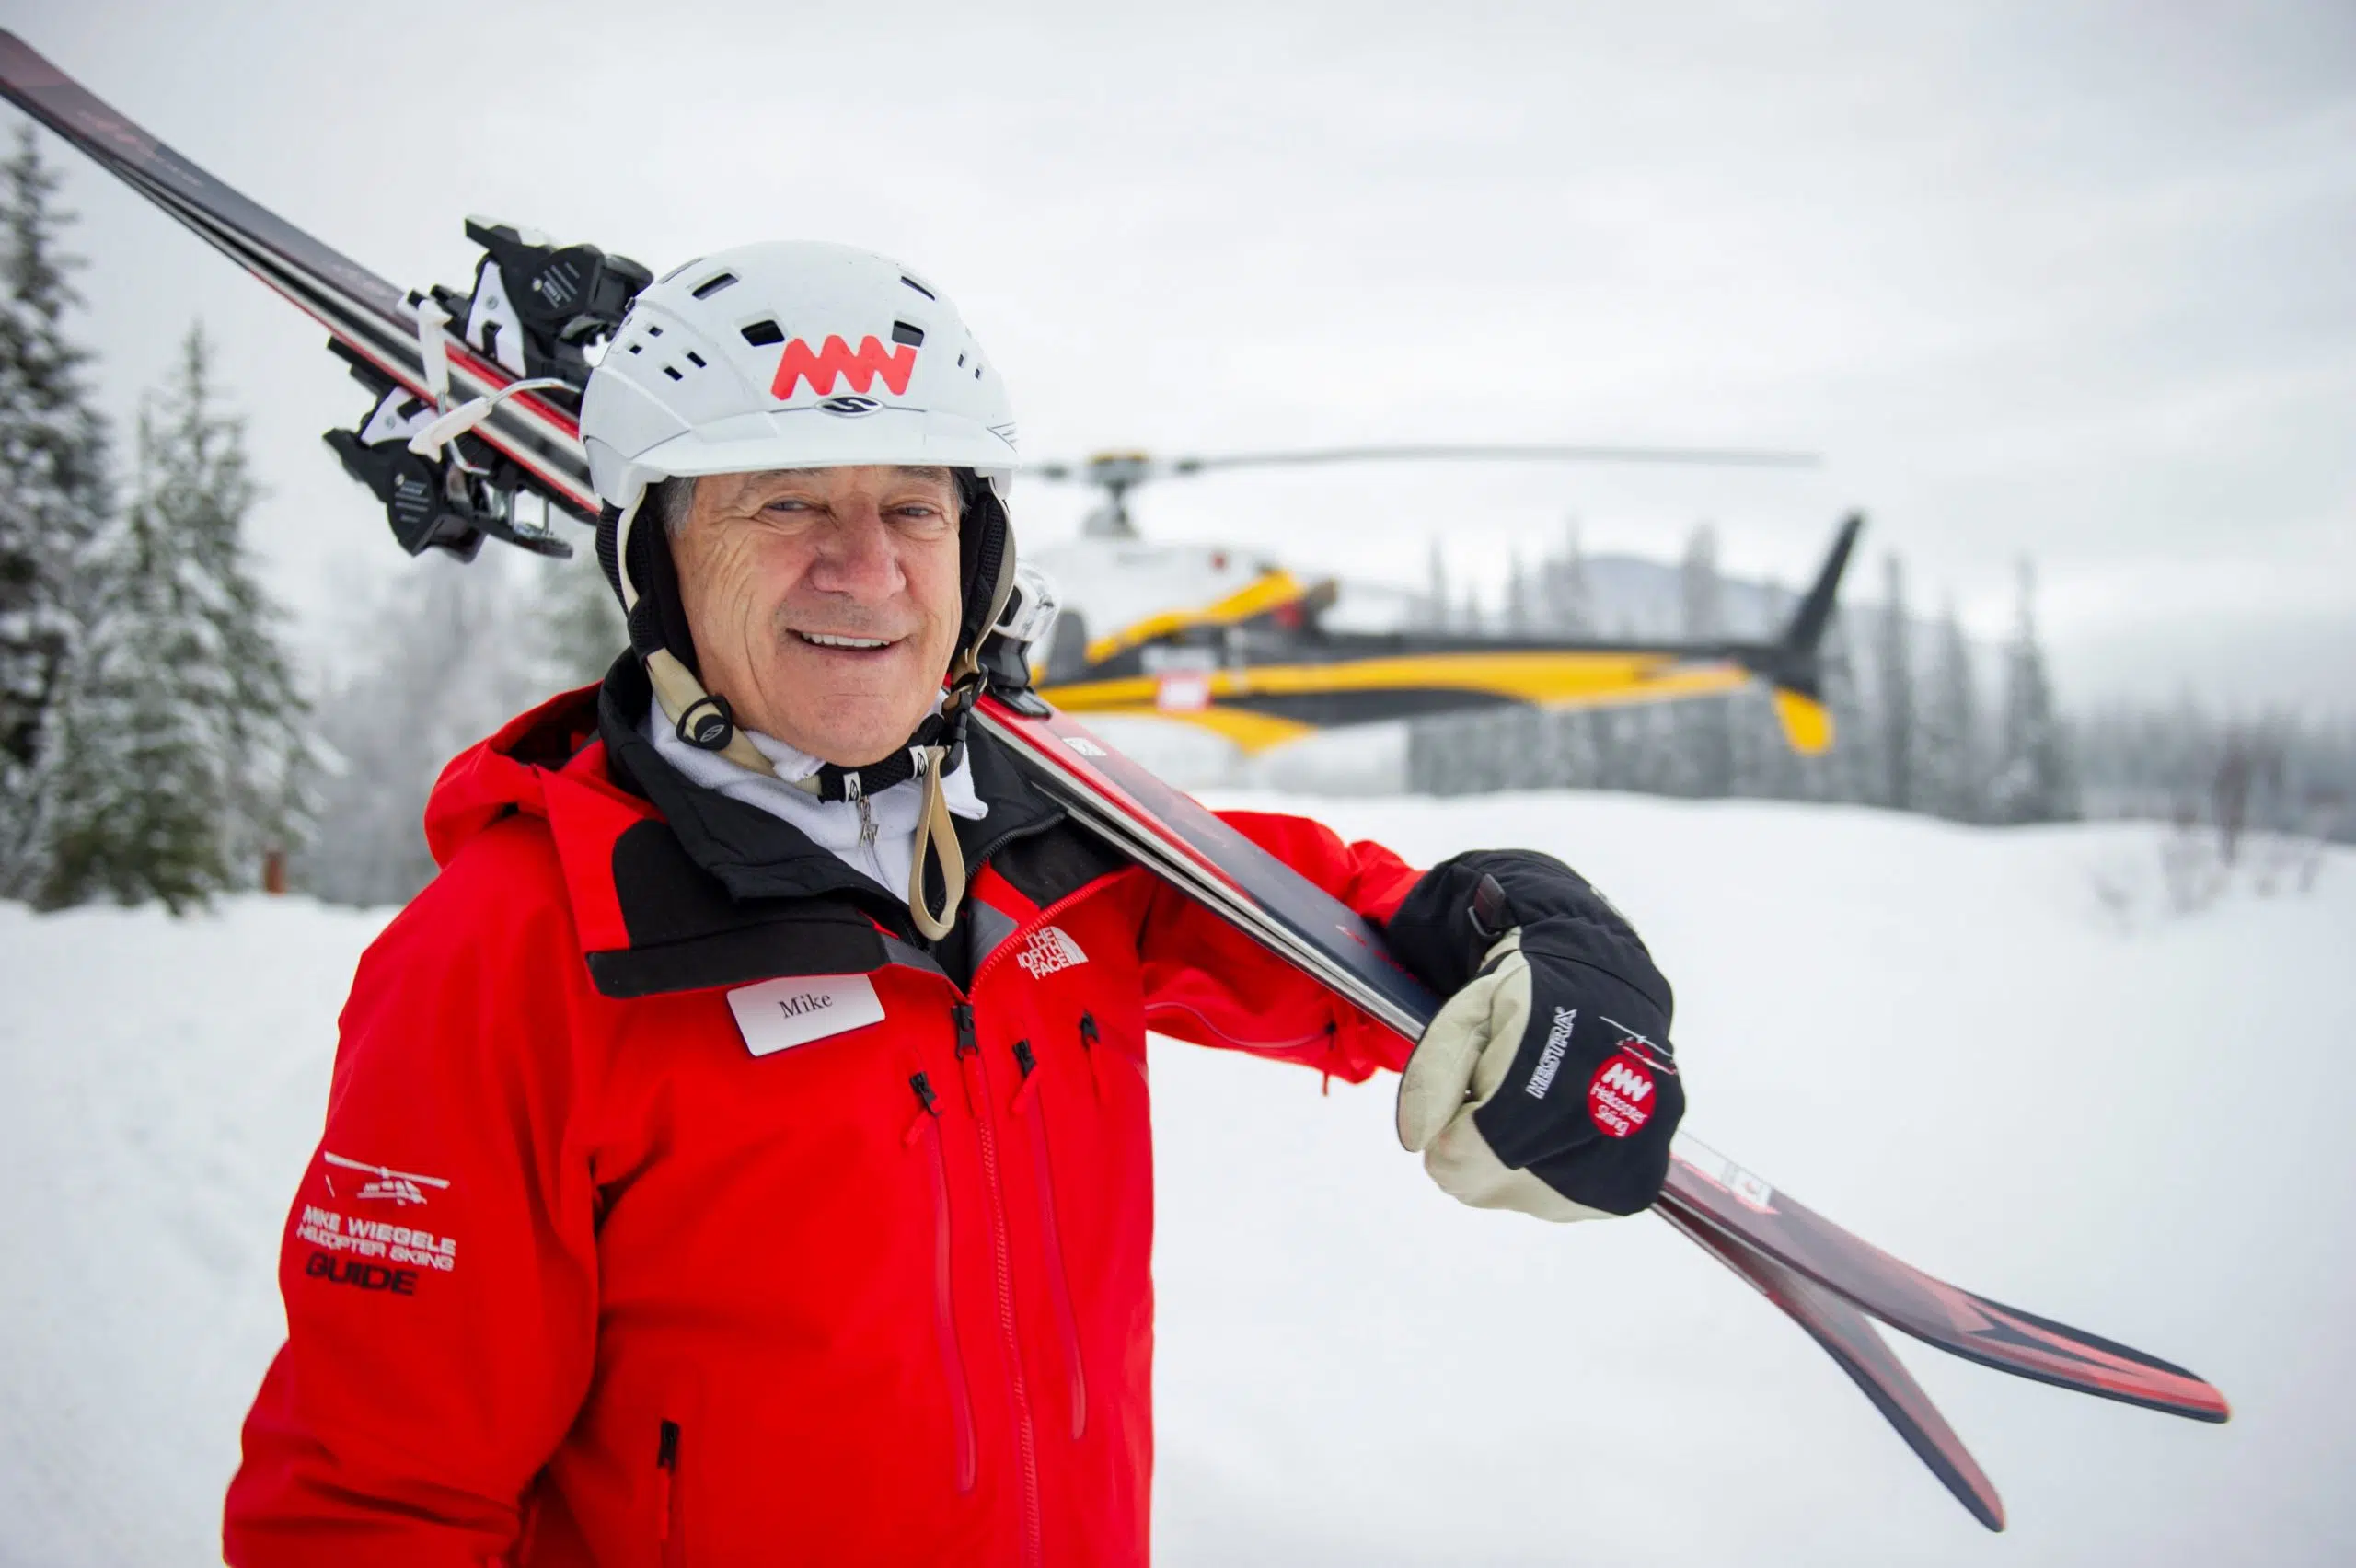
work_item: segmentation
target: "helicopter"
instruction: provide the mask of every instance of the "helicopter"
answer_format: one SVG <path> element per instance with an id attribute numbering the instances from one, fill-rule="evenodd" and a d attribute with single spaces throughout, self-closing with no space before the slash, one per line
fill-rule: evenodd
<path id="1" fill-rule="evenodd" d="M 1593 640 L 1454 633 L 1403 626 L 1380 630 L 1345 624 L 1334 613 L 1345 589 L 1337 578 L 1303 579 L 1258 552 L 1215 545 L 1150 543 L 1141 537 L 1126 504 L 1132 491 L 1150 481 L 1238 468 L 1393 461 L 1598 462 L 1790 467 L 1814 464 L 1812 455 L 1723 449 L 1584 445 L 1420 444 L 1156 458 L 1141 452 L 1108 452 L 1080 461 L 1025 465 L 1026 477 L 1092 486 L 1101 493 L 1075 542 L 1028 551 L 1060 592 L 1060 611 L 1034 657 L 1040 695 L 1074 713 L 1174 721 L 1217 734 L 1248 755 L 1334 729 L 1517 706 L 1582 708 L 1679 700 L 1765 684 L 1787 744 L 1805 755 L 1823 752 L 1834 737 L 1823 698 L 1819 648 L 1864 518 L 1844 517 L 1812 585 L 1773 640 Z"/>

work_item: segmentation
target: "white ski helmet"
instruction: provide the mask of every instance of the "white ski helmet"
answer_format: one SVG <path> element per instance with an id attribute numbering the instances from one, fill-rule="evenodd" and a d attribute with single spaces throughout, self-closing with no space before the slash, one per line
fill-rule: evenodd
<path id="1" fill-rule="evenodd" d="M 675 269 L 638 294 L 588 380 L 579 430 L 603 513 L 597 539 L 600 562 L 621 602 L 656 699 L 683 739 L 763 772 L 768 761 L 735 732 L 733 714 L 701 685 L 663 531 L 632 527 L 652 485 L 667 478 L 788 468 L 873 465 L 946 467 L 960 475 L 963 613 L 945 706 L 896 757 L 866 768 L 824 770 L 824 791 L 870 792 L 917 772 L 929 773 L 927 827 L 955 855 L 944 809 L 933 812 L 941 768 L 953 766 L 978 682 L 976 661 L 1014 580 L 1015 550 L 1004 507 L 1016 466 L 1015 418 L 1000 380 L 949 299 L 896 261 L 858 248 L 820 242 L 768 242 L 722 250 Z M 921 927 L 932 927 L 919 886 L 909 900 Z M 952 916 L 964 881 L 960 865 L 948 891 Z"/>
<path id="2" fill-rule="evenodd" d="M 821 242 L 769 242 L 719 252 L 676 269 L 638 294 L 587 386 L 580 428 L 594 486 L 604 502 L 628 512 L 653 479 L 778 468 L 876 464 L 939 466 L 976 470 L 1005 498 L 1015 467 L 1015 422 L 1004 388 L 951 302 L 896 261 L 852 248 Z"/>

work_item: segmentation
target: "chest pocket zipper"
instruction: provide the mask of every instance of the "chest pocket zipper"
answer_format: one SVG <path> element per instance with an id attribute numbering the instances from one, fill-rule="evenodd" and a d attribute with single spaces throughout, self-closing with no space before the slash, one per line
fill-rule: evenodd
<path id="1" fill-rule="evenodd" d="M 1097 1061 L 1096 1048 L 1101 1037 L 1099 1028 L 1091 1011 L 1082 1010 L 1079 1025 L 1079 1034 L 1083 1056 L 1087 1063 L 1092 1096 L 1101 1106 L 1103 1093 Z"/>
<path id="2" fill-rule="evenodd" d="M 928 1144 L 934 1208 L 934 1286 L 936 1334 L 954 1423 L 956 1488 L 961 1494 L 972 1491 L 976 1479 L 976 1444 L 970 1392 L 954 1322 L 951 1241 L 952 1232 L 945 1152 L 942 1147 L 938 1096 L 925 1073 L 918 1072 L 908 1080 L 919 1105 L 904 1136 L 904 1147 L 922 1141 Z"/>
<path id="3" fill-rule="evenodd" d="M 1022 1078 L 1012 1106 L 1026 1126 L 1032 1155 L 1031 1164 L 1039 1204 L 1041 1228 L 1054 1314 L 1065 1353 L 1070 1395 L 1070 1435 L 1075 1441 L 1083 1435 L 1086 1424 L 1086 1389 L 1081 1349 L 1064 1259 L 1054 1194 L 1053 1170 L 1043 1106 L 1040 1102 L 1042 1078 L 1028 1039 L 1016 1042 L 1012 1052 Z M 1092 1019 L 1083 1026 L 1092 1028 Z"/>
<path id="4" fill-rule="evenodd" d="M 682 1560 L 676 1523 L 677 1466 L 681 1426 L 676 1420 L 664 1419 L 660 1422 L 656 1459 L 656 1531 L 661 1562 L 664 1568 L 672 1568 Z"/>

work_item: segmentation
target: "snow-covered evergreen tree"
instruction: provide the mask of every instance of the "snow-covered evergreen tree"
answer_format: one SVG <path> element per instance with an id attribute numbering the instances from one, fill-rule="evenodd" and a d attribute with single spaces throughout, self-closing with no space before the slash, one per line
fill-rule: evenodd
<path id="1" fill-rule="evenodd" d="M 424 885 L 435 870 L 422 831 L 427 795 L 447 761 L 550 690 L 542 652 L 531 638 L 531 591 L 517 582 L 514 552 L 500 551 L 468 565 L 436 552 L 398 567 L 384 602 L 367 618 L 362 642 L 369 655 L 321 704 L 320 733 L 335 754 L 335 765 L 320 790 L 320 832 L 297 868 L 302 884 L 330 901 L 366 905 L 402 904 Z"/>
<path id="2" fill-rule="evenodd" d="M 201 329 L 191 328 L 173 380 L 142 408 L 133 501 L 87 551 L 87 621 L 81 655 L 64 689 L 38 899 L 52 908 L 108 897 L 125 904 L 157 898 L 177 912 L 220 891 L 256 884 L 266 852 L 294 847 L 306 828 L 311 754 L 306 706 L 278 638 L 282 614 L 256 582 L 242 531 L 258 492 L 247 466 L 241 421 L 221 411 Z"/>
<path id="3" fill-rule="evenodd" d="M 1520 551 L 1517 548 L 1509 552 L 1507 574 L 1501 610 L 1502 629 L 1507 636 L 1527 636 L 1534 629 L 1538 620 L 1533 588 Z"/>
<path id="4" fill-rule="evenodd" d="M 1572 640 L 1595 636 L 1595 604 L 1576 518 L 1567 521 L 1561 553 L 1540 563 L 1540 625 L 1551 634 Z M 1598 787 L 1601 774 L 1603 741 L 1594 710 L 1572 708 L 1545 714 L 1542 744 L 1545 753 L 1543 782 L 1552 787 Z"/>
<path id="5" fill-rule="evenodd" d="M 1453 606 L 1445 559 L 1440 540 L 1436 536 L 1430 542 L 1427 565 L 1427 580 L 1421 623 L 1428 629 L 1446 629 L 1449 624 Z"/>
<path id="6" fill-rule="evenodd" d="M 1824 755 L 1805 759 L 1806 798 L 1833 801 L 1865 801 L 1876 798 L 1879 767 L 1876 727 L 1868 721 L 1868 711 L 1858 676 L 1848 612 L 1837 608 L 1828 622 L 1821 647 L 1825 704 L 1834 721 L 1834 744 Z"/>
<path id="7" fill-rule="evenodd" d="M 1578 523 L 1575 517 L 1566 524 L 1561 554 L 1541 564 L 1543 602 L 1542 622 L 1557 632 L 1573 637 L 1593 636 L 1596 620 L 1596 608 Z"/>
<path id="8" fill-rule="evenodd" d="M 1733 751 L 1728 704 L 1723 697 L 1692 698 L 1673 706 L 1674 721 L 1662 727 L 1673 740 L 1674 754 L 1669 760 L 1673 792 L 1717 799 L 1729 793 L 1733 784 Z M 1723 587 L 1717 563 L 1717 541 L 1715 527 L 1704 521 L 1692 530 L 1680 573 L 1681 636 L 1703 642 L 1725 637 Z"/>
<path id="9" fill-rule="evenodd" d="M 591 550 L 580 548 L 571 559 L 537 558 L 536 620 L 540 633 L 547 682 L 552 691 L 600 681 L 617 656 L 628 647 L 628 631 L 618 602 Z"/>
<path id="10" fill-rule="evenodd" d="M 1992 815 L 2002 822 L 2028 823 L 2074 819 L 2079 813 L 2077 789 L 2068 735 L 2056 709 L 2035 619 L 2035 581 L 2033 566 L 2024 559 L 2018 568 L 2015 632 L 2006 655 L 2006 675 L 1999 764 L 1992 785 Z"/>
<path id="11" fill-rule="evenodd" d="M 1912 624 L 1908 612 L 1903 567 L 1894 551 L 1884 558 L 1885 594 L 1876 635 L 1876 700 L 1879 774 L 1877 798 L 1881 803 L 1900 811 L 1916 809 L 1916 697 L 1912 653 Z"/>
<path id="12" fill-rule="evenodd" d="M 1970 649 L 1951 595 L 1944 602 L 1934 661 L 1929 677 L 1922 716 L 1920 758 L 1920 795 L 1925 810 L 1958 821 L 1979 821 L 1984 813 L 1985 774 L 1980 733 L 1979 700 Z"/>
<path id="13" fill-rule="evenodd" d="M 66 338 L 65 317 L 78 302 L 67 276 L 77 261 L 62 248 L 61 232 L 71 216 L 52 203 L 61 177 L 40 158 L 34 131 L 21 126 L 15 155 L 0 167 L 0 896 L 29 896 L 43 880 L 44 806 L 54 798 L 59 704 L 75 653 L 79 625 L 90 612 L 80 570 L 111 508 L 107 433 L 84 376 L 90 354 Z"/>

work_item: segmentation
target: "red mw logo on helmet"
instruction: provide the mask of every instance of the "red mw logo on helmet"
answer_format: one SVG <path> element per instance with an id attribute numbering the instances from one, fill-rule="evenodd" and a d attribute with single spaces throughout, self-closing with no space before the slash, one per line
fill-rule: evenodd
<path id="1" fill-rule="evenodd" d="M 897 344 L 888 351 L 874 335 L 865 336 L 855 352 L 839 335 L 828 335 L 814 353 L 804 340 L 796 338 L 786 344 L 772 386 L 772 396 L 781 401 L 791 399 L 799 382 L 806 378 L 814 394 L 832 395 L 838 376 L 848 380 L 855 392 L 867 393 L 879 375 L 893 395 L 905 395 L 918 351 L 913 344 Z"/>

